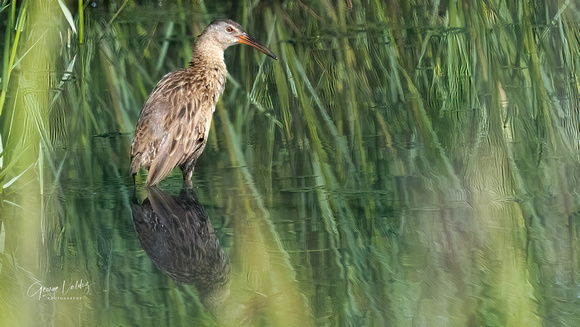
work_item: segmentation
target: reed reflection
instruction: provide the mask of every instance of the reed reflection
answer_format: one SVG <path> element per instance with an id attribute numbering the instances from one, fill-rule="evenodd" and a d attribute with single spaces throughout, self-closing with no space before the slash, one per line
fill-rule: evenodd
<path id="1" fill-rule="evenodd" d="M 230 266 L 228 257 L 220 245 L 207 213 L 196 197 L 195 191 L 191 189 L 182 189 L 178 196 L 172 196 L 155 187 L 151 187 L 146 189 L 148 197 L 140 204 L 135 196 L 131 204 L 134 226 L 143 249 L 160 270 L 176 281 L 196 286 L 201 301 L 212 313 L 226 301 L 230 292 Z"/>

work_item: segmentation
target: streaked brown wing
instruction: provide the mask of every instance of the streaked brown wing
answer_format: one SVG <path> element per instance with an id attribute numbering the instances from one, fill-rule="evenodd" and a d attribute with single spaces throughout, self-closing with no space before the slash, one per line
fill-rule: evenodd
<path id="1" fill-rule="evenodd" d="M 205 124 L 199 124 L 200 120 L 204 120 L 198 94 L 196 92 L 196 81 L 182 71 L 177 71 L 167 75 L 162 79 L 145 104 L 135 133 L 135 138 L 133 142 L 131 172 L 136 173 L 141 166 L 149 168 L 149 174 L 147 180 L 147 186 L 155 185 L 171 172 L 171 170 L 185 161 L 196 147 L 196 140 L 205 138 Z"/>
<path id="2" fill-rule="evenodd" d="M 171 170 L 177 166 L 182 165 L 195 152 L 195 148 L 199 146 L 197 140 L 203 138 L 205 131 L 203 124 L 199 125 L 200 115 L 194 111 L 198 108 L 194 102 L 190 102 L 184 105 L 178 110 L 183 111 L 192 118 L 185 120 L 175 120 L 170 118 L 166 122 L 167 134 L 162 143 L 159 151 L 154 159 L 150 168 L 147 181 L 147 185 L 155 185 L 171 172 Z"/>

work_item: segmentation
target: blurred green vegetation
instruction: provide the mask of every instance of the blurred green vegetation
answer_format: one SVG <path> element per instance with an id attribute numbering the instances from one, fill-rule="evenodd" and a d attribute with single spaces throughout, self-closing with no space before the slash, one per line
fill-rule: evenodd
<path id="1" fill-rule="evenodd" d="M 579 325 L 578 270 L 580 83 L 580 10 L 574 1 L 328 1 L 111 1 L 3 0 L 0 5 L 3 41 L 0 105 L 0 188 L 2 203 L 0 246 L 0 320 L 3 325 L 27 325 L 46 318 L 58 325 L 171 325 L 220 323 L 204 311 L 191 288 L 175 288 L 168 279 L 135 277 L 156 270 L 138 250 L 138 240 L 128 238 L 132 229 L 128 207 L 132 186 L 128 171 L 130 141 L 142 104 L 163 74 L 187 65 L 196 36 L 215 17 L 232 17 L 280 57 L 275 62 L 248 47 L 236 46 L 225 52 L 230 77 L 216 112 L 208 145 L 193 176 L 201 202 L 209 203 L 210 219 L 225 217 L 221 227 L 231 235 L 233 299 L 246 309 L 229 313 L 247 324 L 280 325 L 488 325 L 492 326 Z M 91 280 L 97 290 L 81 302 L 54 305 L 25 296 L 31 280 L 61 281 L 63 273 Z M 178 184 L 168 180 L 164 186 L 174 192 Z M 149 286 L 172 289 L 165 293 Z"/>

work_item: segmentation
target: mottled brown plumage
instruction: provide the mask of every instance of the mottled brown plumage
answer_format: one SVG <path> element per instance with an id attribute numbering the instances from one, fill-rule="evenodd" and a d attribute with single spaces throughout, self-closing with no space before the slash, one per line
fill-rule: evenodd
<path id="1" fill-rule="evenodd" d="M 135 132 L 131 153 L 132 158 L 130 170 L 133 179 L 141 167 L 148 169 L 147 186 L 156 185 L 178 165 L 183 171 L 184 186 L 191 187 L 191 179 L 195 163 L 205 147 L 211 123 L 212 115 L 219 97 L 224 92 L 227 71 L 224 59 L 224 51 L 227 47 L 239 43 L 247 44 L 273 58 L 278 59 L 271 51 L 246 34 L 242 27 L 232 20 L 220 19 L 209 24 L 199 37 L 193 50 L 193 58 L 188 68 L 178 70 L 165 75 L 153 90 L 143 107 Z"/>

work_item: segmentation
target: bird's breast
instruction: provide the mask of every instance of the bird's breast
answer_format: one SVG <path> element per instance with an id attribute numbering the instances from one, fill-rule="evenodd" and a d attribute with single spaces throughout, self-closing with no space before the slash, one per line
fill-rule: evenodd
<path id="1" fill-rule="evenodd" d="M 210 82 L 210 89 L 213 94 L 211 95 L 213 102 L 213 110 L 215 110 L 215 105 L 220 97 L 223 93 L 225 89 L 225 85 L 227 73 L 224 69 L 214 68 L 211 73 Z"/>

